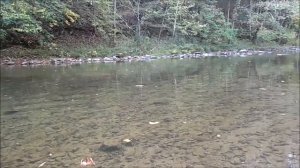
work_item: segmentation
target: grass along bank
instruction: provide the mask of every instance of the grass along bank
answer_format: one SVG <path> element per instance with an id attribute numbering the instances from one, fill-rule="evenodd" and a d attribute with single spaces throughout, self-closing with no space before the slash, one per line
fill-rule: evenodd
<path id="1" fill-rule="evenodd" d="M 217 44 L 219 45 L 205 44 L 194 43 L 180 39 L 179 40 L 169 39 L 165 40 L 151 39 L 147 37 L 142 39 L 139 43 L 131 39 L 125 39 L 118 41 L 114 47 L 110 47 L 102 42 L 98 41 L 91 43 L 86 42 L 76 43 L 70 41 L 66 42 L 58 41 L 48 44 L 47 46 L 34 48 L 26 48 L 19 46 L 14 46 L 1 50 L 1 60 L 8 59 L 39 59 L 60 58 L 82 58 L 105 57 L 109 57 L 117 55 L 124 56 L 156 55 L 156 56 L 165 55 L 178 54 L 200 52 L 211 52 L 231 50 L 249 49 L 268 48 L 275 48 L 289 46 L 299 46 L 299 39 L 289 39 L 289 42 L 285 45 L 279 45 L 278 43 L 272 42 L 258 43 L 260 44 L 255 45 L 249 41 L 241 40 L 231 44 Z"/>

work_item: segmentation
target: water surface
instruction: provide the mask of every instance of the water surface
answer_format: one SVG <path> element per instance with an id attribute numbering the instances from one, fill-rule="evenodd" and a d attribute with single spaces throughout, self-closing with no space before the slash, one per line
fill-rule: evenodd
<path id="1" fill-rule="evenodd" d="M 80 167 L 80 160 L 86 157 L 92 157 L 96 163 L 96 167 L 191 167 L 199 168 L 228 167 L 264 168 L 269 167 L 299 167 L 299 56 L 295 55 L 287 56 L 265 56 L 242 58 L 219 58 L 215 57 L 193 60 L 161 60 L 150 62 L 127 63 L 117 64 L 88 64 L 68 66 L 12 67 L 1 67 L 1 167 L 5 168 L 26 167 L 38 167 L 41 163 L 46 162 L 43 167 Z M 293 159 L 288 159 L 288 154 L 294 154 Z M 155 125 L 149 125 L 150 121 L 160 123 Z M 124 139 L 131 139 L 130 143 L 123 142 Z"/>

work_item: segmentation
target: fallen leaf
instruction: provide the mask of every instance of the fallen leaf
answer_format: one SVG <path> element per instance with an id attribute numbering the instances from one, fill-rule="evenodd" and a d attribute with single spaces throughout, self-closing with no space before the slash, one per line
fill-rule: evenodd
<path id="1" fill-rule="evenodd" d="M 137 87 L 141 88 L 145 85 L 134 85 Z"/>
<path id="2" fill-rule="evenodd" d="M 46 162 L 44 162 L 42 163 L 37 167 L 41 167 L 44 166 Z"/>
<path id="3" fill-rule="evenodd" d="M 123 141 L 127 143 L 131 142 L 131 140 L 129 139 L 124 139 Z"/>

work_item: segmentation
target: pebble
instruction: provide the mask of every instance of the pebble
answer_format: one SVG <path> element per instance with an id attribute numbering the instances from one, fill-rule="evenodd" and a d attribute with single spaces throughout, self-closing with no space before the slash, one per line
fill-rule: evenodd
<path id="1" fill-rule="evenodd" d="M 219 134 L 217 134 L 217 137 L 220 138 L 222 136 Z"/>

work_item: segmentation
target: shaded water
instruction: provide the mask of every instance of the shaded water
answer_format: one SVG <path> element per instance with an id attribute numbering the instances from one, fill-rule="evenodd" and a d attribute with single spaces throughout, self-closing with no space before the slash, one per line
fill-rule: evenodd
<path id="1" fill-rule="evenodd" d="M 275 168 L 292 167 L 299 168 L 299 55 L 282 56 L 237 58 L 218 58 L 214 57 L 198 60 L 160 60 L 146 63 L 116 64 L 89 64 L 64 67 L 1 67 L 1 167 L 5 168 L 26 167 L 38 167 L 41 163 L 46 162 L 43 167 L 80 167 L 80 160 L 86 157 L 93 157 L 97 167 L 191 167 L 199 168 L 218 167 L 270 167 Z M 149 125 L 150 121 L 159 123 L 155 125 Z M 131 139 L 129 143 L 123 142 L 124 139 Z M 289 154 L 293 154 L 293 158 L 287 158 Z"/>

